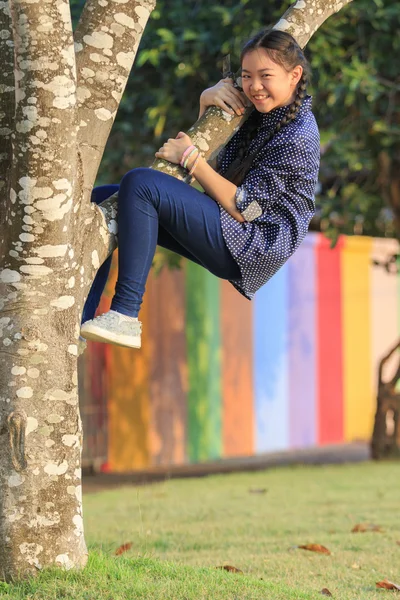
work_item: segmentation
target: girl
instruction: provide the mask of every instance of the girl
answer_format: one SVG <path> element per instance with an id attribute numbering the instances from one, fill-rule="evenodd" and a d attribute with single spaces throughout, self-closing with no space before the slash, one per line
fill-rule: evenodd
<path id="1" fill-rule="evenodd" d="M 205 191 L 201 192 L 171 176 L 146 168 L 133 169 L 124 175 L 119 186 L 105 186 L 94 189 L 94 201 L 100 202 L 118 190 L 118 218 L 119 272 L 111 310 L 93 319 L 87 320 L 95 312 L 107 275 L 109 262 L 97 276 L 85 307 L 81 334 L 84 338 L 136 348 L 141 346 L 141 324 L 137 318 L 157 243 L 201 265 L 219 278 L 228 279 L 248 300 L 287 261 L 303 240 L 315 210 L 314 194 L 319 168 L 319 132 L 311 107 L 311 97 L 305 93 L 309 74 L 309 65 L 301 49 L 292 36 L 282 31 L 270 30 L 259 34 L 244 46 L 241 57 L 243 95 L 229 78 L 204 91 L 200 98 L 200 115 L 212 104 L 232 113 L 242 114 L 249 100 L 256 109 L 219 155 L 216 171 L 203 159 L 189 137 L 182 132 L 165 143 L 155 156 L 183 166 L 194 176 Z"/>

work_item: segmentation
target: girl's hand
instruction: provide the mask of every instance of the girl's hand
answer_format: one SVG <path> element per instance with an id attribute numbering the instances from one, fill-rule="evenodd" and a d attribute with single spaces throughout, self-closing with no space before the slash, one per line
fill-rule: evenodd
<path id="1" fill-rule="evenodd" d="M 175 139 L 171 138 L 168 139 L 155 155 L 157 157 L 168 161 L 175 164 L 179 164 L 182 156 L 184 152 L 192 143 L 190 137 L 183 132 L 179 132 Z"/>
<path id="2" fill-rule="evenodd" d="M 215 85 L 203 91 L 200 97 L 200 108 L 201 114 L 208 106 L 218 106 L 230 114 L 242 115 L 243 114 L 248 103 L 246 96 L 244 94 L 234 87 L 232 78 L 224 78 Z"/>

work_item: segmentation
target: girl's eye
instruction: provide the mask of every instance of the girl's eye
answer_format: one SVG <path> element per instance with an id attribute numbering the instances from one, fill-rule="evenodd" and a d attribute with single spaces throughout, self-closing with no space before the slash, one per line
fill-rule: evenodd
<path id="1" fill-rule="evenodd" d="M 263 76 L 261 77 L 266 78 L 270 76 L 271 75 L 267 74 L 263 74 Z"/>

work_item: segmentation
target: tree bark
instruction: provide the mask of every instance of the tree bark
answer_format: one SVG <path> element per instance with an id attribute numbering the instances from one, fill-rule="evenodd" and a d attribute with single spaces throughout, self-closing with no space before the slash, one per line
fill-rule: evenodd
<path id="1" fill-rule="evenodd" d="M 14 47 L 12 33 L 11 16 L 8 1 L 0 0 L 0 31 L 3 33 L 0 36 L 0 55 L 2 58 L 2 77 L 0 83 L 0 133 L 1 144 L 0 155 L 0 198 L 8 194 L 9 179 L 11 164 L 11 137 L 15 104 L 14 63 Z M 0 231 L 4 230 L 5 216 L 5 210 L 0 210 Z M 0 251 L 3 250 L 2 241 L 0 238 Z"/>
<path id="2" fill-rule="evenodd" d="M 151 12 L 155 6 L 155 0 L 131 0 L 119 4 L 111 14 L 108 3 L 95 0 L 87 0 L 74 36 L 75 41 L 76 63 L 78 85 L 77 89 L 78 137 L 78 145 L 82 161 L 84 198 L 88 200 L 91 192 L 109 134 L 114 121 L 141 38 Z"/>
<path id="3" fill-rule="evenodd" d="M 80 568 L 86 564 L 87 554 L 83 531 L 81 473 L 82 429 L 78 400 L 77 361 L 77 342 L 83 305 L 96 271 L 108 252 L 114 229 L 110 211 L 108 228 L 102 213 L 91 205 L 89 196 L 104 146 L 153 2 L 105 3 L 107 9 L 90 0 L 77 31 L 77 57 L 76 61 L 68 0 L 35 3 L 28 0 L 14 0 L 10 3 L 0 2 L 0 49 L 5 60 L 0 92 L 1 195 L 0 334 L 0 578 L 8 581 L 34 573 L 46 566 L 58 565 L 65 569 Z M 91 142 L 92 135 L 96 138 L 96 149 Z M 123 46 L 131 50 L 124 54 Z"/>
<path id="4" fill-rule="evenodd" d="M 75 231 L 71 236 L 73 223 L 73 184 L 76 167 L 75 138 L 75 69 L 72 34 L 68 1 L 62 0 L 55 6 L 44 4 L 40 13 L 36 5 L 15 0 L 11 5 L 15 66 L 15 109 L 11 138 L 11 166 L 8 179 L 9 193 L 4 198 L 6 225 L 3 230 L 3 250 L 0 280 L 2 305 L 0 313 L 1 334 L 0 371 L 1 390 L 0 523 L 0 561 L 3 578 L 9 578 L 54 562 L 66 565 L 83 565 L 87 554 L 83 536 L 80 475 L 81 424 L 78 407 L 75 346 L 73 342 L 78 303 L 84 300 L 67 282 L 75 270 L 72 266 Z M 51 30 L 53 37 L 52 50 L 44 33 Z"/>

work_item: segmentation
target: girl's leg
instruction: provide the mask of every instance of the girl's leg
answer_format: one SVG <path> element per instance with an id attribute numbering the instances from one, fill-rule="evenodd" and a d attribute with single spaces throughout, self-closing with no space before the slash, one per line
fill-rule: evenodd
<path id="1" fill-rule="evenodd" d="M 84 322 L 94 318 L 95 313 L 99 304 L 101 296 L 106 284 L 110 270 L 112 257 L 110 256 L 100 267 L 97 272 L 87 298 L 83 309 L 81 322 Z M 93 189 L 90 201 L 99 204 L 119 190 L 119 185 L 114 184 L 99 186 Z"/>
<path id="2" fill-rule="evenodd" d="M 129 171 L 122 179 L 119 190 L 118 207 L 119 272 L 115 295 L 110 309 L 130 317 L 137 317 L 141 304 L 146 282 L 158 241 L 158 235 L 160 231 L 160 243 L 179 253 L 190 257 L 217 276 L 224 279 L 240 279 L 240 271 L 224 242 L 220 222 L 219 206 L 208 196 L 171 176 L 149 169 L 141 168 Z M 164 245 L 162 237 L 164 231 Z"/>
<path id="3" fill-rule="evenodd" d="M 97 309 L 108 278 L 112 260 L 112 255 L 100 266 L 93 282 L 83 309 L 82 317 L 81 321 L 82 323 L 94 318 Z M 159 227 L 157 244 L 191 260 L 200 264 L 198 260 L 192 254 L 188 252 L 164 229 Z M 99 204 L 119 190 L 119 184 L 109 184 L 107 185 L 98 186 L 92 190 L 91 201 Z"/>
<path id="4" fill-rule="evenodd" d="M 240 271 L 225 244 L 222 233 L 218 206 L 211 198 L 182 182 L 168 175 L 149 169 L 134 169 L 126 174 L 121 181 L 118 197 L 118 219 L 119 269 L 115 295 L 113 299 L 110 311 L 82 324 L 81 335 L 88 339 L 137 348 L 141 347 L 141 324 L 137 318 L 157 243 L 162 245 L 200 264 L 220 278 L 236 280 L 240 278 Z"/>

